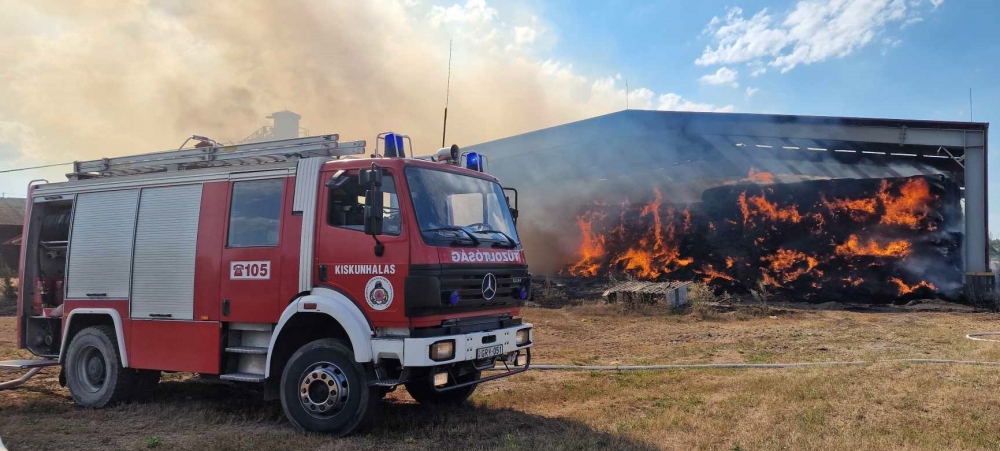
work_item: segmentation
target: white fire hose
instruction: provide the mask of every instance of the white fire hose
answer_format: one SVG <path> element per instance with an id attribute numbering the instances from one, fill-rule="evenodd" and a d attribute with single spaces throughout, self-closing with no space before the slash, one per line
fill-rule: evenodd
<path id="1" fill-rule="evenodd" d="M 885 360 L 861 361 L 833 361 L 811 362 L 771 363 L 713 363 L 691 364 L 639 365 L 569 365 L 539 364 L 531 365 L 530 370 L 566 370 L 589 371 L 628 371 L 663 370 L 718 369 L 777 369 L 803 367 L 842 366 L 864 366 L 882 363 L 903 364 L 943 364 L 989 366 L 1000 366 L 1000 362 L 941 359 L 889 359 Z M 971 340 L 982 341 L 1000 342 L 1000 339 L 981 338 L 985 336 L 1000 336 L 1000 332 L 981 332 L 967 334 L 966 338 Z"/>
<path id="2" fill-rule="evenodd" d="M 1000 340 L 996 339 L 982 338 L 984 336 L 995 336 L 1000 335 L 1000 332 L 981 332 L 977 333 L 971 333 L 966 335 L 966 338 L 971 340 L 980 341 L 1000 342 Z"/>

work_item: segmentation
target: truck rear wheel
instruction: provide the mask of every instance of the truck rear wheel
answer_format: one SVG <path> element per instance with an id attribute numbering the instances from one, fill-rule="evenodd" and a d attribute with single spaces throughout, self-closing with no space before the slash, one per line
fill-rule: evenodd
<path id="1" fill-rule="evenodd" d="M 74 337 L 68 347 L 65 370 L 66 382 L 74 401 L 84 407 L 98 408 L 119 403 L 127 400 L 133 387 L 134 375 L 132 371 L 123 367 L 120 358 L 114 329 L 109 326 L 93 326 L 82 330 Z"/>
<path id="2" fill-rule="evenodd" d="M 442 392 L 438 392 L 432 385 L 430 377 L 424 377 L 406 383 L 405 386 L 410 395 L 419 403 L 423 405 L 447 405 L 451 406 L 460 405 L 466 403 L 478 386 L 478 384 Z M 461 383 L 474 381 L 479 379 L 481 375 L 481 371 L 474 371 L 457 377 L 456 383 Z"/>
<path id="3" fill-rule="evenodd" d="M 367 385 L 367 375 L 363 366 L 355 361 L 353 352 L 348 344 L 338 339 L 320 339 L 307 344 L 298 350 L 289 360 L 282 374 L 280 396 L 283 409 L 290 422 L 297 428 L 304 431 L 323 432 L 341 436 L 353 433 L 366 425 L 374 413 L 379 399 L 375 388 Z"/>

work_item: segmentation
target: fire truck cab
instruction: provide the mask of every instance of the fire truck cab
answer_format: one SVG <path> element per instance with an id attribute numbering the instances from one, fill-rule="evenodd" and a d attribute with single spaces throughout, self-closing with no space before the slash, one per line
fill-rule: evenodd
<path id="1" fill-rule="evenodd" d="M 290 422 L 299 429 L 344 435 L 368 423 L 381 397 L 402 384 L 420 404 L 459 403 L 467 399 L 479 383 L 526 371 L 530 363 L 533 327 L 518 316 L 530 292 L 530 276 L 515 226 L 517 211 L 496 179 L 483 172 L 485 156 L 445 147 L 431 157 L 407 158 L 402 135 L 384 133 L 378 137 L 374 155 L 364 159 L 365 141 L 341 142 L 337 134 L 223 147 L 205 138 L 194 148 L 76 163 L 68 182 L 30 185 L 21 256 L 17 330 L 18 345 L 45 360 L 1 363 L 35 371 L 41 366 L 62 365 L 61 379 L 78 405 L 97 408 L 133 399 L 149 398 L 162 372 L 189 372 L 236 383 L 262 384 L 266 399 L 279 399 Z"/>

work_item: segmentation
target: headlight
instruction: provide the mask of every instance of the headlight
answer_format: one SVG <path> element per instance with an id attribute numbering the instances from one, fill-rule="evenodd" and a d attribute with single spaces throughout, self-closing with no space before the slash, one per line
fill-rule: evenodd
<path id="1" fill-rule="evenodd" d="M 436 361 L 445 361 L 454 358 L 455 352 L 455 344 L 454 340 L 445 340 L 433 343 L 430 347 L 430 359 Z"/>
<path id="2" fill-rule="evenodd" d="M 516 331 L 516 345 L 521 346 L 525 345 L 529 343 L 530 335 L 530 328 L 527 328 Z"/>

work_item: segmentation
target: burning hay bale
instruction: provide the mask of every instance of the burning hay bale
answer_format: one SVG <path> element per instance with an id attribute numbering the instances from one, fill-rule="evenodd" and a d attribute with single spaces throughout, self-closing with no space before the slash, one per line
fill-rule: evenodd
<path id="1" fill-rule="evenodd" d="M 585 208 L 578 217 L 581 241 L 578 260 L 566 266 L 564 272 L 574 276 L 594 277 L 622 271 L 644 281 L 701 280 L 719 290 L 745 293 L 762 286 L 770 293 L 813 302 L 863 300 L 867 302 L 891 302 L 934 295 L 954 298 L 961 288 L 962 219 L 958 186 L 944 177 L 924 176 L 892 179 L 820 180 L 780 184 L 737 184 L 704 190 L 701 203 L 677 205 L 666 202 L 660 190 L 654 190 L 645 203 L 598 202 Z"/>

